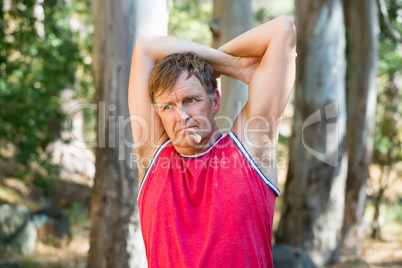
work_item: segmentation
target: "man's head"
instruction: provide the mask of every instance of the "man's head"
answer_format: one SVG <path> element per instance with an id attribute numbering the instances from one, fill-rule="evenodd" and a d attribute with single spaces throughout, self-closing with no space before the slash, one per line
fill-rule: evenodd
<path id="1" fill-rule="evenodd" d="M 156 64 L 151 74 L 149 89 L 152 103 L 155 103 L 155 98 L 166 91 L 169 92 L 172 88 L 181 74 L 186 73 L 188 74 L 187 78 L 192 77 L 197 78 L 210 97 L 212 99 L 217 88 L 217 82 L 212 67 L 205 61 L 192 52 L 185 52 L 183 53 L 175 53 L 167 56 Z"/>
<path id="2" fill-rule="evenodd" d="M 150 94 L 152 101 L 167 134 L 172 141 L 177 151 L 183 154 L 191 154 L 200 152 L 214 141 L 219 133 L 214 117 L 219 110 L 220 102 L 220 96 L 216 88 L 216 81 L 213 70 L 210 65 L 193 53 L 176 53 L 168 56 L 156 64 L 151 76 L 150 87 Z"/>

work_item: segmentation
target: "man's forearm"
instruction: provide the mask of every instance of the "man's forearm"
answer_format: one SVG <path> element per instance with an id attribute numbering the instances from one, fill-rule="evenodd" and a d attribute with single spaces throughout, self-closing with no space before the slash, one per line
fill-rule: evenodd
<path id="1" fill-rule="evenodd" d="M 136 44 L 142 48 L 139 48 L 156 62 L 161 59 L 172 53 L 191 51 L 195 53 L 210 64 L 216 73 L 226 75 L 237 79 L 239 75 L 237 71 L 239 71 L 232 67 L 235 65 L 236 58 L 222 51 L 217 50 L 194 42 L 173 37 L 150 35 L 144 35 L 139 37 Z"/>
<path id="2" fill-rule="evenodd" d="M 232 55 L 240 57 L 262 57 L 266 51 L 270 43 L 274 40 L 280 39 L 284 46 L 288 44 L 289 49 L 294 46 L 295 41 L 295 27 L 291 19 L 286 16 L 280 16 L 246 32 L 230 41 L 219 48 L 219 50 Z"/>

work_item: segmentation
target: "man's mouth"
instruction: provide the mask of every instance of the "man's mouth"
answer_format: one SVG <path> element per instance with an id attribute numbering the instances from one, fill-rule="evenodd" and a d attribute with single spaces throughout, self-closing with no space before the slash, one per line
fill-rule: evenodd
<path id="1" fill-rule="evenodd" d="M 180 132 L 190 130 L 195 130 L 195 126 L 186 126 L 181 128 L 176 132 Z"/>

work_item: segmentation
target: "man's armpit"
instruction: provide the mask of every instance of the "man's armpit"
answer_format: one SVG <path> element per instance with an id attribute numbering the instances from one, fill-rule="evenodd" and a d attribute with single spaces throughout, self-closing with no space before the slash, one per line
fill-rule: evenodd
<path id="1" fill-rule="evenodd" d="M 249 118 L 245 124 L 243 130 L 243 142 L 253 149 L 275 149 L 277 145 L 277 139 L 279 131 L 279 128 L 282 117 L 278 118 L 274 117 L 275 116 L 270 117 L 260 116 L 256 115 Z"/>

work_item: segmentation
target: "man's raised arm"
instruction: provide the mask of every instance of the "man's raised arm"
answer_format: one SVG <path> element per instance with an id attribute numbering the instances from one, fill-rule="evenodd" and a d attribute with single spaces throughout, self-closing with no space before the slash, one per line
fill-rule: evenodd
<path id="1" fill-rule="evenodd" d="M 238 64 L 240 69 L 248 75 L 243 81 L 249 84 L 249 94 L 248 101 L 242 111 L 235 123 L 234 129 L 244 130 L 246 121 L 253 117 L 263 117 L 270 121 L 274 118 L 279 119 L 282 115 L 284 111 L 294 82 L 295 74 L 296 42 L 296 29 L 291 19 L 285 16 L 280 16 L 245 33 L 232 40 L 218 49 L 221 51 L 239 57 Z M 255 57 L 260 58 L 260 62 L 250 66 L 248 58 Z M 278 135 L 277 131 L 270 131 L 268 136 L 272 139 Z"/>

